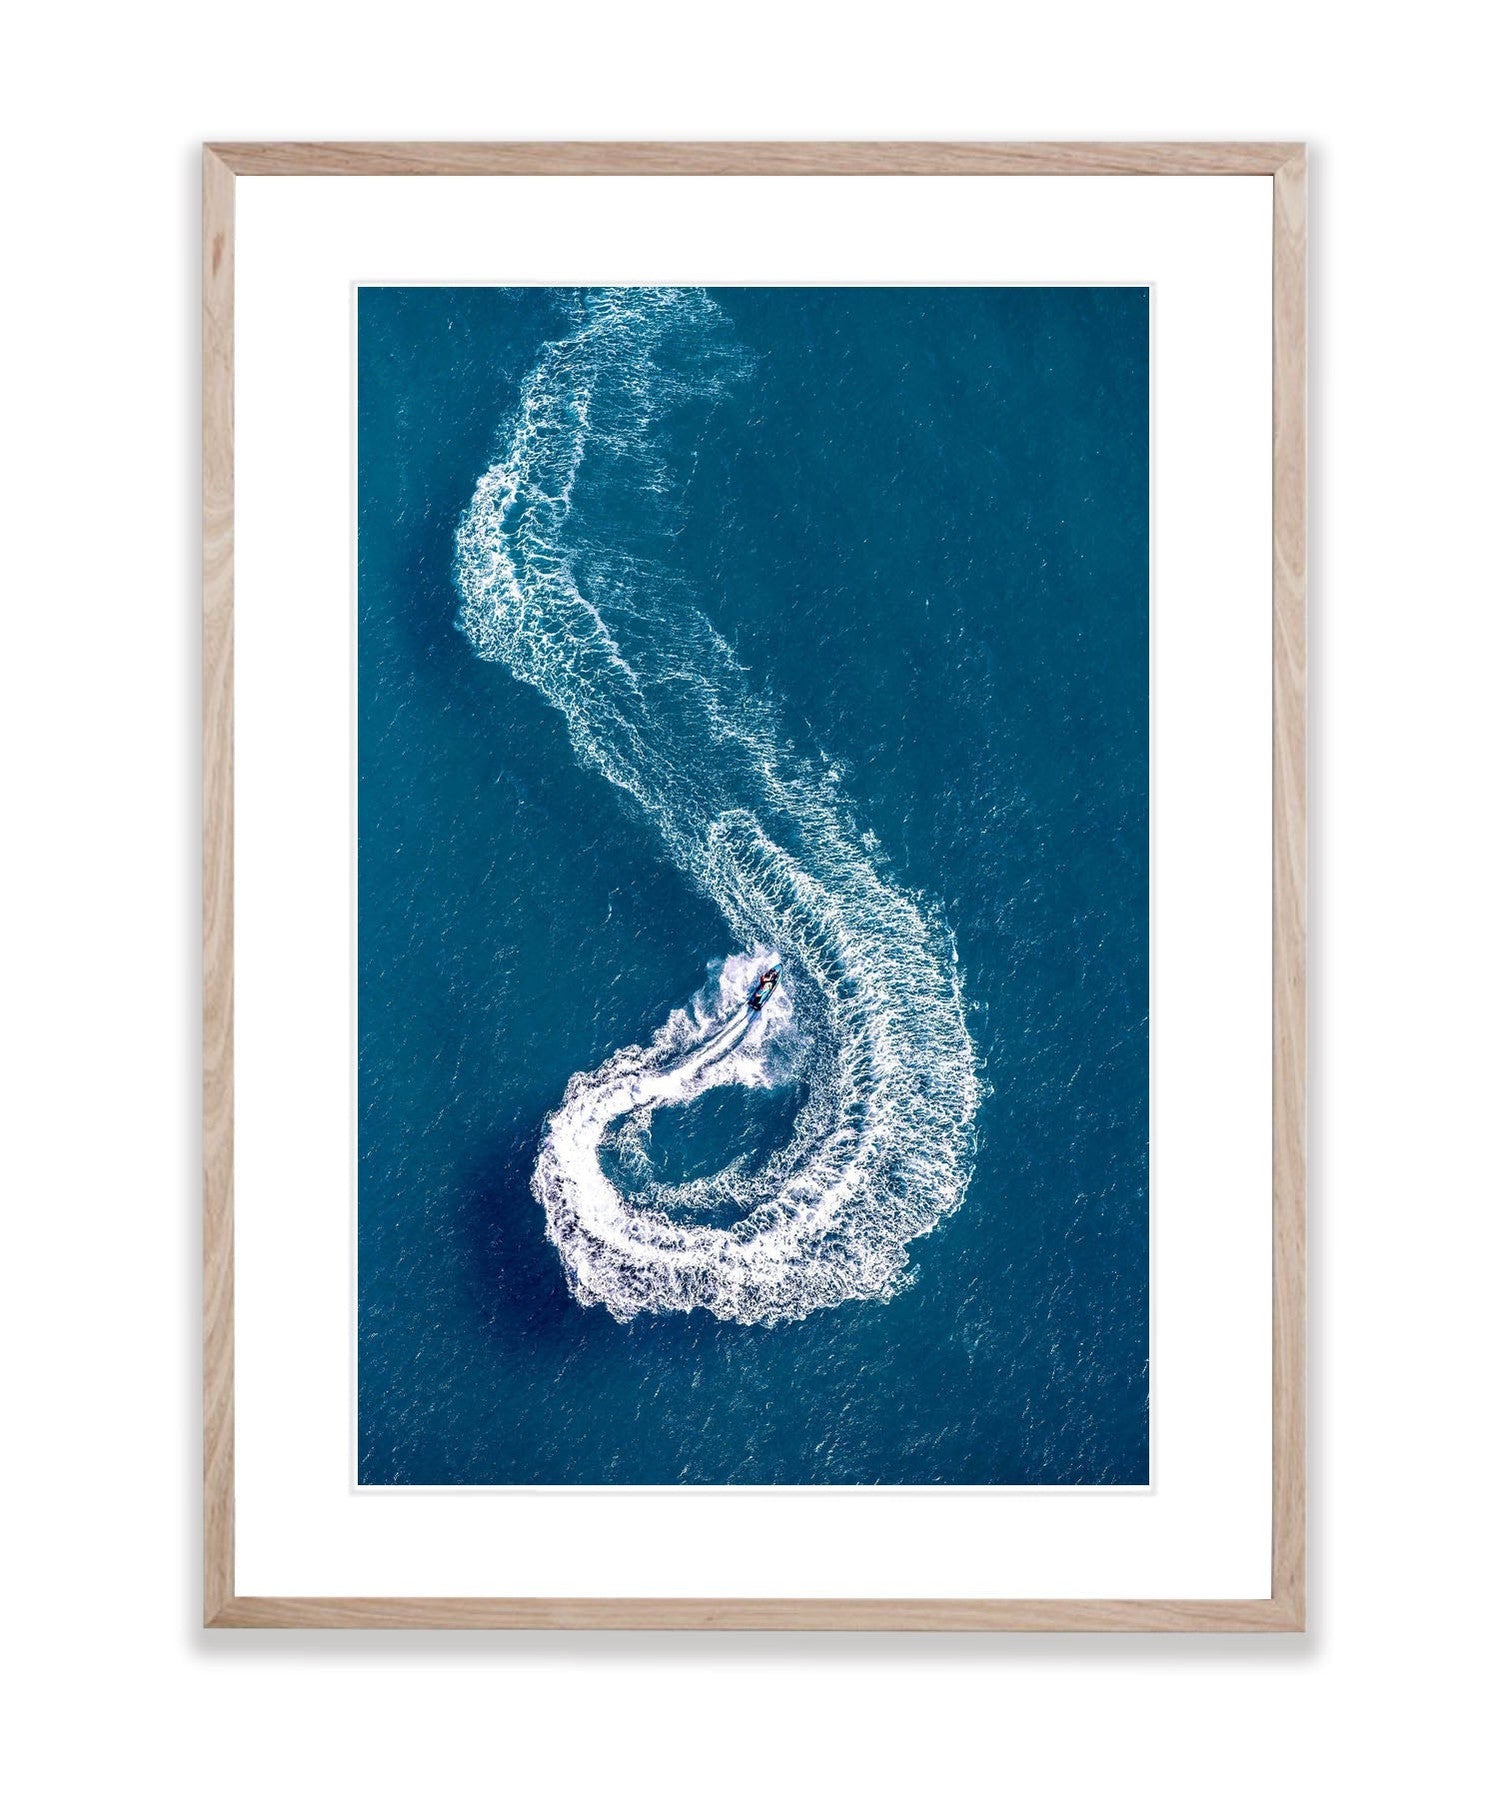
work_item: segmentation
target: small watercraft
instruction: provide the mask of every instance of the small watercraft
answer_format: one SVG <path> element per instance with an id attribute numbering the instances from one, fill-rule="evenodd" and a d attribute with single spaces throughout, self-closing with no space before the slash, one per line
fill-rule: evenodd
<path id="1" fill-rule="evenodd" d="M 760 1011 L 778 983 L 780 971 L 776 965 L 761 971 L 757 984 L 748 1001 L 749 1009 L 753 1012 Z"/>

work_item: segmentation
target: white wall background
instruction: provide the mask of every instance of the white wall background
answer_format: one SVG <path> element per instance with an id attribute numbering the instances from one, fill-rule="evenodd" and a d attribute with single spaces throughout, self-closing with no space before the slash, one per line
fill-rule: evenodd
<path id="1" fill-rule="evenodd" d="M 6 26 L 5 127 L 3 742 L 3 1331 L 8 1761 L 25 1765 L 16 1791 L 441 1792 L 445 1790 L 1144 1793 L 1473 1790 L 1493 1756 L 1478 1713 L 1492 1701 L 1494 1172 L 1495 964 L 1494 186 L 1488 24 L 1478 7 L 1238 9 L 1084 0 L 1065 8 L 704 4 L 331 6 L 265 0 L 253 8 L 81 7 L 23 12 Z M 205 1637 L 197 1628 L 197 151 L 203 137 L 535 136 L 1307 136 L 1314 151 L 1313 1627 L 1305 1641 L 998 1641 Z"/>

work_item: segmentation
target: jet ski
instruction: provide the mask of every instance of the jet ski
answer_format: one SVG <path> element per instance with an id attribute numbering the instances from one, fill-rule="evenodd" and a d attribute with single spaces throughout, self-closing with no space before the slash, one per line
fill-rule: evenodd
<path id="1" fill-rule="evenodd" d="M 773 966 L 761 971 L 757 984 L 748 1001 L 750 1012 L 759 1012 L 776 987 L 780 974 L 779 967 Z"/>

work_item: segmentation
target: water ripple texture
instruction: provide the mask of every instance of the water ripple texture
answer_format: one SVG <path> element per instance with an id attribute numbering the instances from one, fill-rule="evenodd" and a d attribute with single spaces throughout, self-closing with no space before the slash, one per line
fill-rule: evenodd
<path id="1" fill-rule="evenodd" d="M 755 371 L 710 298 L 699 291 L 592 289 L 575 297 L 570 332 L 542 348 L 456 533 L 459 625 L 476 652 L 534 688 L 563 716 L 577 758 L 631 797 L 678 868 L 716 905 L 738 949 L 650 1039 L 573 1076 L 547 1124 L 531 1181 L 574 1297 L 625 1321 L 641 1313 L 706 1309 L 721 1320 L 770 1325 L 853 1300 L 887 1300 L 912 1278 L 909 1247 L 962 1203 L 970 1175 L 982 1082 L 965 1022 L 958 952 L 933 900 L 896 885 L 844 799 L 836 763 L 793 753 L 773 698 L 754 686 L 697 596 L 672 575 L 668 550 L 693 472 L 670 466 L 660 424 L 690 406 L 711 407 Z M 788 1137 L 770 1153 L 676 1185 L 620 1174 L 658 1109 L 689 1106 L 717 1086 L 764 1087 L 795 1080 L 803 1096 Z M 590 527 L 590 493 L 629 491 L 639 539 Z M 748 1005 L 760 971 L 774 961 L 783 979 L 760 1012 Z"/>

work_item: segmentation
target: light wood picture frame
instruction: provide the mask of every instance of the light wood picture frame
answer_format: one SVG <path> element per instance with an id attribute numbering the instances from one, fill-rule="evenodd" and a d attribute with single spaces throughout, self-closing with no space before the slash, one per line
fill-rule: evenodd
<path id="1" fill-rule="evenodd" d="M 203 1622 L 210 1627 L 744 1629 L 821 1631 L 1297 1632 L 1306 1628 L 1306 147 L 1298 143 L 228 143 L 205 146 L 203 164 Z M 234 379 L 235 182 L 239 176 L 1269 176 L 1273 181 L 1272 665 L 1273 730 L 1272 1423 L 1271 1590 L 1268 1599 L 261 1597 L 236 1588 L 234 1468 Z"/>

